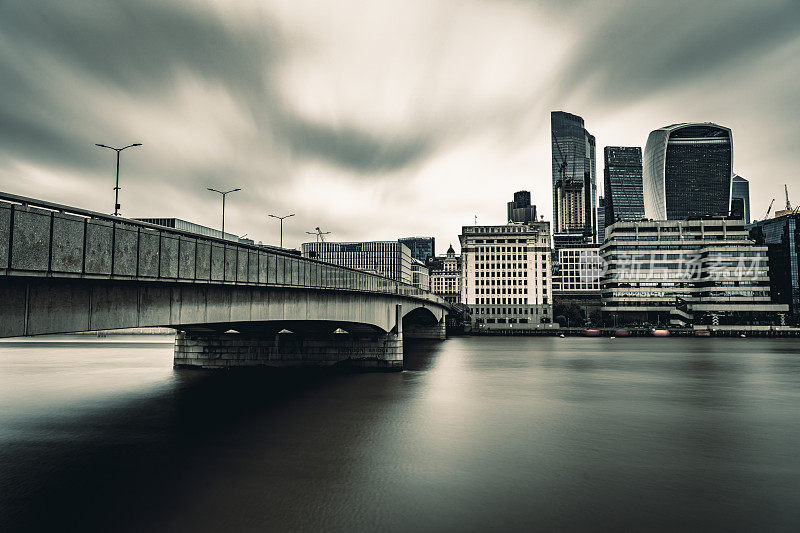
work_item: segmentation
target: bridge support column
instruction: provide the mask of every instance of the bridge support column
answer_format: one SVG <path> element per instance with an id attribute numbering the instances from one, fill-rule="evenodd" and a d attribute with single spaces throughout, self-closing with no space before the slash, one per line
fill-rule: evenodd
<path id="1" fill-rule="evenodd" d="M 361 369 L 379 371 L 400 371 L 403 365 L 403 352 L 402 333 L 392 333 L 369 336 L 356 336 L 345 333 L 309 336 L 297 333 L 284 333 L 265 338 L 255 338 L 239 334 L 202 335 L 179 332 L 176 336 L 174 358 L 174 365 L 178 367 L 192 367 L 212 369 L 222 369 L 238 367 L 317 367 L 338 365 Z"/>
<path id="2" fill-rule="evenodd" d="M 438 323 L 433 325 L 411 324 L 405 324 L 403 327 L 403 334 L 406 339 L 437 339 L 442 340 L 446 339 L 446 327 L 444 319 L 441 319 Z"/>

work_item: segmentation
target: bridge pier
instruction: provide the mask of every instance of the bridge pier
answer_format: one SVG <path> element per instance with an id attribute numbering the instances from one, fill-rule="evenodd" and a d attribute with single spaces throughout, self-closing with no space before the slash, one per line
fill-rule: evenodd
<path id="1" fill-rule="evenodd" d="M 446 326 L 444 318 L 437 323 L 432 325 L 418 324 L 405 324 L 403 327 L 403 334 L 405 339 L 431 339 L 446 340 Z"/>
<path id="2" fill-rule="evenodd" d="M 176 336 L 174 356 L 174 366 L 179 367 L 192 367 L 210 369 L 225 369 L 239 367 L 316 367 L 342 365 L 349 367 L 379 371 L 401 371 L 403 364 L 402 334 L 389 333 L 372 336 L 356 336 L 344 333 L 310 336 L 298 333 L 280 333 L 270 337 L 254 337 L 238 334 L 194 334 L 179 332 Z"/>

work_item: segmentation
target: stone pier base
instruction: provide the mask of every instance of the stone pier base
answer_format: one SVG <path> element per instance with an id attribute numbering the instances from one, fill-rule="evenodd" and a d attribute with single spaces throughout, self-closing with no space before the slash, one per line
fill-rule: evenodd
<path id="1" fill-rule="evenodd" d="M 284 333 L 265 338 L 255 338 L 237 334 L 189 334 L 178 331 L 175 342 L 174 363 L 175 367 L 191 367 L 211 369 L 223 369 L 239 367 L 316 367 L 337 365 L 379 371 L 400 371 L 403 366 L 403 334 L 390 333 L 366 337 L 343 334 L 310 337 L 294 333 Z"/>
<path id="2" fill-rule="evenodd" d="M 442 340 L 446 339 L 446 328 L 444 320 L 443 320 L 438 323 L 433 325 L 407 324 L 403 326 L 403 334 L 406 339 L 437 339 Z"/>

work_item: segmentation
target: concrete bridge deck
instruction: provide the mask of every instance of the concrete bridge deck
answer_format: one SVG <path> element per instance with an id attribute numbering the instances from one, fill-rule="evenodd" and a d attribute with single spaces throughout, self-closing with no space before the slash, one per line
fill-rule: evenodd
<path id="1" fill-rule="evenodd" d="M 391 279 L 298 256 L 276 248 L 244 244 L 0 192 L 0 320 L 0 337 L 7 337 L 150 326 L 169 326 L 181 330 L 176 345 L 176 363 L 203 366 L 219 366 L 277 364 L 323 364 L 357 358 L 349 355 L 370 352 L 367 358 L 375 359 L 374 340 L 393 334 L 402 342 L 403 324 L 407 336 L 443 336 L 444 319 L 450 305 L 437 296 Z M 194 351 L 203 342 L 212 353 L 218 336 L 233 329 L 250 348 L 255 342 L 262 348 L 248 351 L 248 359 L 210 364 L 200 356 L 189 359 L 177 357 L 190 338 Z M 292 355 L 283 358 L 279 344 L 291 345 Z M 331 355 L 331 346 L 342 346 L 348 341 L 350 345 Z M 373 347 L 365 352 L 356 348 L 369 344 Z M 306 341 L 315 345 L 314 350 L 303 347 Z M 228 333 L 227 344 L 236 342 Z"/>

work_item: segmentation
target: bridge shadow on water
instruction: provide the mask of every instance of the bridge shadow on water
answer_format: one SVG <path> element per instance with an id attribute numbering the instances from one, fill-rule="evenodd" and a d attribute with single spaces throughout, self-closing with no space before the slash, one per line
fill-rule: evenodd
<path id="1" fill-rule="evenodd" d="M 237 506 L 262 505 L 253 501 L 235 501 L 238 494 L 271 501 L 272 507 L 264 507 L 260 526 L 283 527 L 293 513 L 314 511 L 295 507 L 288 502 L 302 499 L 301 493 L 276 506 L 287 489 L 279 484 L 309 473 L 305 461 L 312 461 L 318 476 L 348 474 L 347 457 L 305 457 L 320 452 L 320 438 L 338 439 L 331 449 L 351 448 L 356 440 L 369 434 L 374 415 L 368 402 L 387 405 L 403 386 L 402 373 L 360 374 L 339 370 L 316 371 L 252 370 L 212 372 L 178 368 L 169 385 L 147 394 L 104 403 L 78 414 L 26 420 L 3 435 L 0 429 L 0 531 L 40 531 L 49 530 L 118 531 L 216 529 L 195 518 L 177 516 L 176 510 L 196 509 L 193 499 L 208 484 L 226 488 L 225 509 L 213 511 L 217 526 L 243 512 Z M 406 350 L 408 371 L 423 371 L 432 367 L 438 342 L 412 341 Z M 263 474 L 262 493 L 254 492 L 252 474 L 241 476 L 252 464 Z M 302 481 L 293 490 L 302 491 L 307 483 Z M 197 509 L 200 516 L 209 509 Z"/>

